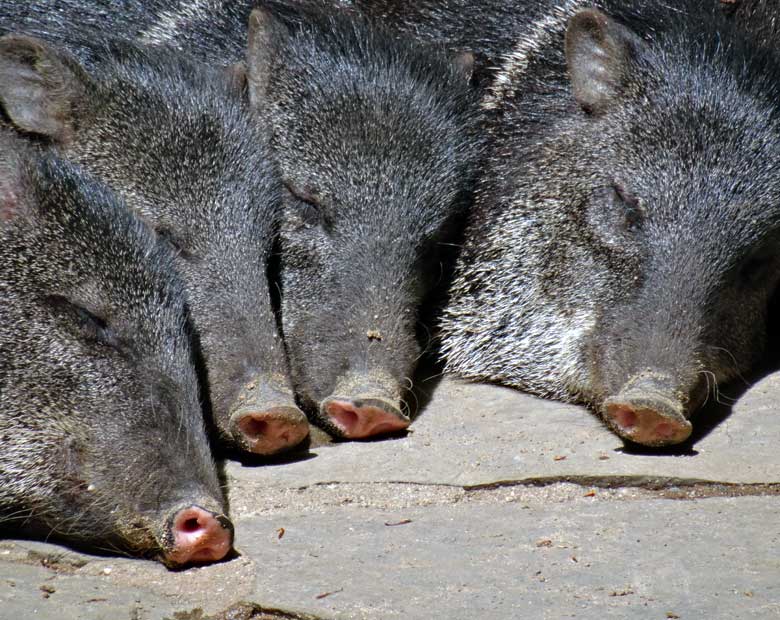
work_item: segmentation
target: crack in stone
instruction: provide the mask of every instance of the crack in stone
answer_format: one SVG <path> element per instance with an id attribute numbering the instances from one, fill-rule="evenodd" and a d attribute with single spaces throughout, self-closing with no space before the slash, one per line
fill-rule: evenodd
<path id="1" fill-rule="evenodd" d="M 255 603 L 245 602 L 239 602 L 222 611 L 212 615 L 205 615 L 201 608 L 196 608 L 189 611 L 175 612 L 172 617 L 167 617 L 163 620 L 326 620 L 325 618 L 308 614 L 297 613 L 274 608 L 267 608 Z"/>
<path id="2" fill-rule="evenodd" d="M 630 488 L 651 492 L 663 497 L 679 499 L 719 497 L 780 496 L 780 483 L 731 483 L 692 478 L 641 476 L 584 476 L 570 475 L 568 476 L 542 477 L 499 481 L 482 484 L 464 486 L 463 489 L 468 493 L 495 490 L 511 487 L 532 487 L 539 488 L 562 484 L 572 484 L 585 488 L 596 488 L 614 490 Z"/>
<path id="3" fill-rule="evenodd" d="M 337 487 L 372 486 L 401 486 L 437 489 L 453 489 L 465 492 L 467 497 L 508 488 L 540 489 L 568 484 L 589 489 L 599 489 L 611 491 L 628 490 L 644 491 L 643 497 L 654 496 L 661 499 L 699 499 L 721 497 L 780 496 L 780 483 L 734 483 L 695 478 L 634 475 L 591 476 L 587 475 L 563 475 L 561 476 L 533 477 L 520 479 L 513 479 L 470 485 L 443 483 L 428 483 L 398 480 L 394 481 L 360 482 L 332 481 L 315 483 L 295 488 L 300 492 L 322 488 Z M 457 503 L 465 498 L 449 497 L 442 503 Z"/>

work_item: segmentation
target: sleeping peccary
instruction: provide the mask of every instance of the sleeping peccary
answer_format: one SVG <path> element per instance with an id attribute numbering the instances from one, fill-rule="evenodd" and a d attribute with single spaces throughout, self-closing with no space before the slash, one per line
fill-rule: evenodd
<path id="1" fill-rule="evenodd" d="M 225 502 L 205 434 L 186 320 L 182 285 L 172 274 L 172 255 L 108 190 L 85 177 L 78 169 L 52 156 L 29 153 L 19 139 L 0 132 L 0 439 L 0 520 L 6 528 L 95 548 L 156 557 L 168 565 L 221 560 L 232 547 L 233 527 L 225 515 Z"/>
<path id="2" fill-rule="evenodd" d="M 442 328 L 447 370 L 465 377 L 499 382 L 546 396 L 591 403 L 621 436 L 641 444 L 658 445 L 682 442 L 693 429 L 687 419 L 719 383 L 742 375 L 762 355 L 768 299 L 776 283 L 774 237 L 777 220 L 776 135 L 777 67 L 760 45 L 777 45 L 778 0 L 688 0 L 672 4 L 656 0 L 533 0 L 528 2 L 459 0 L 293 0 L 369 17 L 395 33 L 475 56 L 475 77 L 482 90 L 490 153 L 479 183 L 477 201 Z M 747 27 L 748 36 L 734 31 L 728 21 Z"/>
<path id="3" fill-rule="evenodd" d="M 278 225 L 281 203 L 281 182 L 268 148 L 268 130 L 252 119 L 234 92 L 230 75 L 164 49 L 147 50 L 122 41 L 89 42 L 75 30 L 65 37 L 82 61 L 57 46 L 29 36 L 9 35 L 0 40 L 0 105 L 13 126 L 27 135 L 48 141 L 70 160 L 76 161 L 115 190 L 175 251 L 175 266 L 185 282 L 187 298 L 206 371 L 204 386 L 214 422 L 222 438 L 246 450 L 266 456 L 298 445 L 308 434 L 308 420 L 297 408 L 287 374 L 284 351 L 272 307 L 267 270 Z M 6 28 L 9 16 L 0 16 L 0 27 Z"/>
<path id="4" fill-rule="evenodd" d="M 535 1 L 523 7 L 544 17 L 513 24 L 517 47 L 505 55 L 483 101 L 491 142 L 443 324 L 443 345 L 449 371 L 468 378 L 495 381 L 545 396 L 590 403 L 620 436 L 643 445 L 682 443 L 693 431 L 689 418 L 719 384 L 741 376 L 755 365 L 764 351 L 769 300 L 780 276 L 780 69 L 773 55 L 739 32 L 711 2 L 643 0 Z"/>
<path id="5" fill-rule="evenodd" d="M 359 438 L 405 428 L 409 421 L 405 390 L 411 381 L 425 329 L 417 324 L 422 304 L 442 278 L 441 253 L 463 213 L 481 149 L 475 132 L 476 104 L 469 87 L 471 56 L 448 56 L 398 40 L 362 19 L 261 1 L 253 12 L 251 1 L 210 3 L 193 11 L 186 3 L 157 0 L 108 16 L 97 2 L 69 0 L 53 15 L 47 2 L 14 2 L 16 21 L 33 33 L 67 32 L 70 13 L 93 26 L 103 23 L 151 45 L 173 45 L 218 66 L 246 59 L 247 96 L 258 122 L 268 121 L 286 189 L 279 245 L 281 256 L 281 318 L 294 388 L 317 422 L 339 437 Z M 238 79 L 243 72 L 237 66 L 233 76 Z"/>

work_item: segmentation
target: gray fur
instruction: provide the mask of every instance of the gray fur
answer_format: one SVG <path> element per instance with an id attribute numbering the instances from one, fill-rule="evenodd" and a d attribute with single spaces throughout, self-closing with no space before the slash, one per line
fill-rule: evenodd
<path id="1" fill-rule="evenodd" d="M 59 151 L 108 183 L 176 252 L 176 268 L 183 278 L 207 376 L 204 385 L 221 438 L 231 441 L 230 416 L 246 383 L 253 381 L 272 386 L 293 404 L 284 351 L 272 307 L 267 271 L 279 218 L 281 185 L 268 148 L 268 131 L 260 121 L 253 121 L 235 93 L 229 74 L 220 68 L 211 68 L 166 49 L 149 50 L 119 41 L 92 42 L 75 30 L 64 37 L 83 60 L 79 62 L 63 49 L 33 38 L 9 35 L 0 41 L 0 73 L 4 71 L 6 88 L 0 87 L 0 100 L 15 127 L 49 140 Z M 35 106 L 24 98 L 21 111 L 12 108 L 20 91 L 34 89 L 24 72 L 31 68 L 37 76 L 52 76 L 53 84 L 42 93 L 44 112 L 33 113 Z M 38 114 L 47 123 L 31 126 Z"/>
<path id="2" fill-rule="evenodd" d="M 699 387 L 735 379 L 756 365 L 764 349 L 769 300 L 780 273 L 780 124 L 778 120 L 778 67 L 774 59 L 700 2 L 619 1 L 547 3 L 547 17 L 524 27 L 534 36 L 519 39 L 516 49 L 508 53 L 482 104 L 490 117 L 491 152 L 483 172 L 442 327 L 447 370 L 467 378 L 500 382 L 545 396 L 600 405 L 606 397 L 617 394 L 635 375 L 650 371 L 670 377 L 671 391 L 690 415 L 700 402 Z M 578 59 L 564 56 L 564 38 L 573 16 L 594 4 L 614 19 L 612 30 L 627 28 L 625 62 L 593 75 L 624 74 L 610 87 L 599 86 L 603 101 L 594 108 L 569 81 Z"/>
<path id="3" fill-rule="evenodd" d="M 167 520 L 180 507 L 198 504 L 217 513 L 225 512 L 225 503 L 205 434 L 190 343 L 182 285 L 174 275 L 172 257 L 106 188 L 88 179 L 79 169 L 52 156 L 38 156 L 4 132 L 0 136 L 0 432 L 0 519 L 5 527 L 92 547 L 152 556 L 165 553 Z"/>

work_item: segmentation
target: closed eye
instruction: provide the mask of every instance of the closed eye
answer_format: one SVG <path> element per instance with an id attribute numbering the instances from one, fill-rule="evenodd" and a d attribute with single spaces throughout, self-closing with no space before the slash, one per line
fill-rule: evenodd
<path id="1" fill-rule="evenodd" d="M 51 296 L 48 301 L 56 308 L 68 316 L 79 334 L 86 342 L 97 343 L 117 349 L 120 349 L 120 339 L 105 319 L 91 312 L 82 306 L 62 296 Z"/>
<path id="2" fill-rule="evenodd" d="M 188 259 L 193 256 L 188 251 L 183 241 L 171 230 L 167 228 L 157 228 L 156 232 L 159 238 L 165 242 L 171 249 L 174 253 Z"/>
<path id="3" fill-rule="evenodd" d="M 628 229 L 636 229 L 642 226 L 645 216 L 644 211 L 638 198 L 628 191 L 625 187 L 620 184 L 615 184 L 613 187 L 614 194 L 624 208 L 625 218 L 626 225 Z"/>
<path id="4" fill-rule="evenodd" d="M 285 184 L 285 187 L 296 202 L 298 213 L 302 221 L 308 226 L 319 226 L 327 228 L 327 222 L 322 208 L 317 199 L 312 192 L 303 191 L 289 184 Z"/>

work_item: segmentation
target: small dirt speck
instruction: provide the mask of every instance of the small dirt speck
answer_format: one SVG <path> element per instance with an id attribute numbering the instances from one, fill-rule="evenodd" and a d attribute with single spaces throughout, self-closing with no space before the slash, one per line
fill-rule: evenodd
<path id="1" fill-rule="evenodd" d="M 39 589 L 42 593 L 43 598 L 49 598 L 51 594 L 55 593 L 57 591 L 56 590 L 53 586 L 46 584 L 39 586 Z"/>

